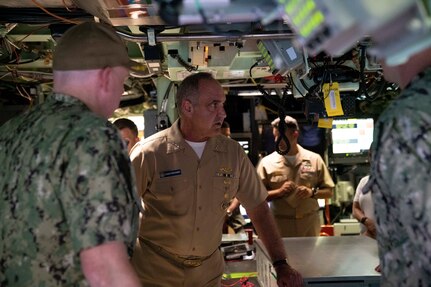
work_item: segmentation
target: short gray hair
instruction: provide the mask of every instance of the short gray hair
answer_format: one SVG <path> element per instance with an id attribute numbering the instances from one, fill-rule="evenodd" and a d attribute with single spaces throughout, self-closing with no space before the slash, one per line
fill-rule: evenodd
<path id="1" fill-rule="evenodd" d="M 176 103 L 179 114 L 181 114 L 181 104 L 184 100 L 188 99 L 194 104 L 198 104 L 199 90 L 199 84 L 201 80 L 215 80 L 212 75 L 212 74 L 204 72 L 193 74 L 185 78 L 181 83 L 178 88 L 176 95 Z"/>

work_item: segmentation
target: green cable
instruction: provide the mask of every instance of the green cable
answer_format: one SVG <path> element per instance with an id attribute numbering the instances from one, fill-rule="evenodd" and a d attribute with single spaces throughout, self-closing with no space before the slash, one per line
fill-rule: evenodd
<path id="1" fill-rule="evenodd" d="M 222 279 L 236 279 L 246 277 L 257 277 L 257 272 L 234 272 L 236 273 L 223 274 Z"/>

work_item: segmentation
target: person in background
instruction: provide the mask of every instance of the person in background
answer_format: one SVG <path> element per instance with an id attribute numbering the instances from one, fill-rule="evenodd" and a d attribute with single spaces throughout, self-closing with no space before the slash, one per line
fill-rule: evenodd
<path id="1" fill-rule="evenodd" d="M 325 129 L 318 127 L 317 123 L 311 123 L 313 124 L 301 125 L 298 139 L 298 143 L 304 148 L 310 151 L 314 152 L 318 154 L 323 158 L 324 158 L 326 150 L 327 150 L 327 146 L 325 138 Z"/>
<path id="2" fill-rule="evenodd" d="M 353 202 L 352 210 L 352 214 L 354 218 L 358 220 L 361 224 L 361 234 L 368 236 L 376 240 L 376 232 L 374 210 L 374 206 L 372 198 L 371 193 L 363 193 L 364 186 L 365 186 L 369 179 L 369 175 L 362 177 L 357 187 Z"/>
<path id="3" fill-rule="evenodd" d="M 327 168 L 322 158 L 317 154 L 301 147 L 297 142 L 299 134 L 299 127 L 297 121 L 290 116 L 286 116 L 284 120 L 286 125 L 285 135 L 289 143 L 290 147 L 286 155 L 281 155 L 276 151 L 266 156 L 258 163 L 257 168 L 258 174 L 268 191 L 267 201 L 271 201 L 271 209 L 273 213 L 280 232 L 282 237 L 293 237 L 316 236 L 320 236 L 321 224 L 319 214 L 318 198 L 330 198 L 332 195 L 334 184 Z M 280 121 L 279 117 L 272 122 L 274 136 L 276 143 L 280 135 L 278 127 Z M 287 150 L 287 146 L 283 139 L 280 142 L 280 150 Z"/>
<path id="4" fill-rule="evenodd" d="M 357 187 L 353 200 L 352 211 L 352 216 L 360 222 L 361 234 L 367 236 L 371 238 L 376 239 L 376 224 L 374 207 L 373 198 L 370 192 L 363 189 L 368 186 L 367 185 L 370 176 L 369 175 L 362 177 Z M 381 268 L 380 264 L 374 269 L 378 272 L 381 272 Z M 371 159 L 371 151 L 372 145 L 369 150 L 369 156 Z"/>
<path id="5" fill-rule="evenodd" d="M 370 179 L 364 191 L 371 190 L 374 202 L 377 226 L 377 238 L 382 275 L 381 286 L 429 286 L 431 282 L 431 266 L 430 262 L 431 254 L 431 183 L 430 179 L 431 161 L 431 50 L 429 47 L 409 57 L 403 64 L 390 66 L 387 62 L 382 62 L 383 74 L 387 80 L 398 84 L 402 91 L 400 95 L 391 103 L 379 117 L 375 126 L 373 142 L 375 146 L 373 150 Z"/>
<path id="6" fill-rule="evenodd" d="M 133 196 L 136 191 L 134 178 L 129 159 L 117 129 L 106 120 L 118 106 L 123 90 L 123 82 L 128 76 L 132 63 L 128 57 L 125 45 L 111 26 L 86 21 L 67 30 L 56 47 L 53 60 L 54 80 L 53 94 L 42 103 L 21 115 L 10 120 L 0 128 L 0 161 L 2 165 L 0 172 L 0 214 L 2 222 L 0 229 L 0 286 L 141 286 L 129 260 L 137 232 L 138 220 L 138 210 Z"/>
<path id="7" fill-rule="evenodd" d="M 239 209 L 240 204 L 239 200 L 237 198 L 233 198 L 229 206 L 226 211 L 227 213 L 226 224 L 233 229 L 235 233 L 240 233 L 245 232 L 244 227 L 246 224 L 245 220 L 243 216 L 240 211 L 240 207 Z M 222 134 L 229 138 L 231 137 L 231 132 L 229 123 L 227 121 L 223 121 L 223 122 L 221 126 L 221 134 Z"/>
<path id="8" fill-rule="evenodd" d="M 222 228 L 230 202 L 235 196 L 239 199 L 249 215 L 260 238 L 266 247 L 277 274 L 278 286 L 303 286 L 302 276 L 287 263 L 285 250 L 266 201 L 267 193 L 256 174 L 255 169 L 242 148 L 237 142 L 222 135 L 220 131 L 222 123 L 226 115 L 224 108 L 226 97 L 222 87 L 209 73 L 196 73 L 184 79 L 178 88 L 176 100 L 180 118 L 174 122 L 172 126 L 141 141 L 131 150 L 132 163 L 135 168 L 139 194 L 143 199 L 146 208 L 141 222 L 139 235 L 132 262 L 144 286 L 221 286 L 221 278 L 224 271 L 224 263 L 223 256 L 219 248 L 222 236 Z"/>
<path id="9" fill-rule="evenodd" d="M 121 135 L 127 146 L 127 147 L 129 154 L 131 150 L 134 145 L 140 140 L 138 134 L 138 129 L 136 125 L 132 120 L 125 118 L 117 118 L 113 123 L 120 131 Z"/>
<path id="10" fill-rule="evenodd" d="M 222 125 L 221 126 L 221 134 L 229 138 L 231 138 L 231 132 L 229 123 L 227 121 L 223 121 Z"/>
<path id="11" fill-rule="evenodd" d="M 361 234 L 368 236 L 376 240 L 376 232 L 375 219 L 374 206 L 373 199 L 371 193 L 367 192 L 364 193 L 364 189 L 369 179 L 369 174 L 360 180 L 355 193 L 353 201 L 352 212 L 353 217 L 358 220 L 361 224 Z M 369 157 L 371 160 L 372 151 L 370 146 L 369 153 Z"/>

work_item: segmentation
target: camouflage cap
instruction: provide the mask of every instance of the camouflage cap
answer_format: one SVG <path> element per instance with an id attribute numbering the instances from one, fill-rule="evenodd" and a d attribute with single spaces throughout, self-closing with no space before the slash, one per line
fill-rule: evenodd
<path id="1" fill-rule="evenodd" d="M 292 117 L 288 116 L 285 117 L 285 122 L 289 128 L 296 128 L 294 129 L 299 130 L 299 126 L 297 122 L 297 120 Z M 280 121 L 280 118 L 277 118 L 271 122 L 271 124 L 273 127 L 277 127 Z"/>
<path id="2" fill-rule="evenodd" d="M 114 28 L 106 24 L 91 22 L 84 22 L 73 27 L 67 30 L 60 39 L 55 49 L 53 61 L 53 69 L 61 71 L 74 70 L 78 70 L 101 69 L 107 67 L 123 66 L 127 68 L 131 68 L 140 64 L 129 59 L 128 53 L 125 44 L 117 34 Z"/>

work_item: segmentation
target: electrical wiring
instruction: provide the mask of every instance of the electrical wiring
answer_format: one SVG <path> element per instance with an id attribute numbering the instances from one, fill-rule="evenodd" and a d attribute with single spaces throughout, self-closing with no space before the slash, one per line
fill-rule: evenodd
<path id="1" fill-rule="evenodd" d="M 235 286 L 239 283 L 241 283 L 241 280 L 239 280 L 235 282 L 230 284 L 223 284 L 222 282 L 222 286 L 225 287 L 231 287 Z"/>
<path id="2" fill-rule="evenodd" d="M 251 282 L 250 282 L 248 277 L 242 277 L 242 278 L 235 282 L 230 284 L 226 284 L 222 283 L 222 286 L 225 287 L 232 287 L 236 286 L 249 287 L 253 287 L 256 285 Z"/>
<path id="3" fill-rule="evenodd" d="M 27 92 L 24 88 L 19 85 L 16 85 L 16 90 L 17 90 L 19 95 L 24 98 L 28 100 L 31 105 L 33 101 L 32 97 L 27 93 Z"/>
<path id="4" fill-rule="evenodd" d="M 198 66 L 194 66 L 189 64 L 177 54 L 174 55 L 170 54 L 171 57 L 177 60 L 179 64 L 183 66 L 187 71 L 191 72 L 196 71 L 198 70 Z"/>
<path id="5" fill-rule="evenodd" d="M 47 25 L 43 25 L 39 27 L 38 28 L 31 31 L 25 36 L 17 41 L 15 42 L 18 44 L 19 44 L 24 40 L 36 32 L 43 29 L 47 28 L 50 24 L 45 24 Z"/>
<path id="6" fill-rule="evenodd" d="M 19 47 L 14 43 L 10 40 L 9 39 L 7 35 L 4 37 L 4 40 L 8 43 L 10 43 L 8 44 L 16 48 L 17 49 L 19 49 Z"/>
<path id="7" fill-rule="evenodd" d="M 259 61 L 262 59 L 258 60 L 250 67 L 249 72 L 249 76 L 252 81 L 255 85 L 257 85 L 255 81 L 254 80 L 253 76 L 252 75 L 252 69 L 257 66 L 259 62 Z"/>
<path id="8" fill-rule="evenodd" d="M 288 153 L 290 149 L 290 144 L 285 134 L 285 132 L 286 124 L 284 120 L 280 120 L 280 121 L 277 128 L 278 128 L 279 134 L 280 135 L 277 139 L 275 143 L 275 148 L 278 153 L 282 155 L 284 155 Z M 278 113 L 276 113 L 280 119 L 284 119 L 286 115 L 286 112 L 284 108 L 283 103 L 278 103 L 274 101 L 271 97 L 271 95 L 266 92 L 259 84 L 257 87 L 264 97 L 274 105 L 279 108 L 279 109 Z M 286 149 L 284 150 L 281 149 L 280 146 L 281 141 L 284 141 L 286 145 Z"/>
<path id="9" fill-rule="evenodd" d="M 0 76 L 0 80 L 7 76 L 13 74 L 10 72 L 6 72 L 4 75 Z"/>
<path id="10" fill-rule="evenodd" d="M 360 45 L 360 74 L 359 91 L 357 92 L 361 93 L 362 92 L 368 100 L 369 99 L 371 98 L 368 93 L 365 81 L 365 75 L 364 71 L 365 67 L 366 49 L 366 46 L 364 45 Z"/>
<path id="11" fill-rule="evenodd" d="M 12 77 L 13 80 L 16 81 L 18 77 L 18 75 L 17 70 L 6 65 L 5 66 L 5 67 L 8 71 Z"/>
<path id="12" fill-rule="evenodd" d="M 305 97 L 298 87 L 296 85 L 294 82 L 294 81 L 291 75 L 288 75 L 287 77 L 289 80 L 291 84 L 299 93 L 303 98 Z"/>
<path id="13" fill-rule="evenodd" d="M 279 108 L 278 114 L 280 119 L 281 119 L 278 125 L 279 135 L 280 135 L 277 139 L 275 145 L 276 150 L 279 154 L 284 155 L 288 153 L 290 149 L 290 144 L 285 134 L 286 123 L 285 123 L 284 119 L 286 115 L 286 112 L 284 108 L 284 105 L 287 100 L 287 94 L 285 89 L 283 94 L 282 103 L 278 103 L 274 101 L 271 97 L 271 95 L 266 92 L 261 85 L 257 84 L 252 76 L 252 69 L 258 64 L 260 60 L 254 64 L 250 67 L 249 72 L 250 77 L 251 81 L 255 84 L 257 89 L 262 93 L 262 95 L 274 105 Z M 286 145 L 286 149 L 281 151 L 280 144 L 283 140 Z"/>
<path id="14" fill-rule="evenodd" d="M 20 48 L 6 37 L 5 35 L 5 37 L 0 39 L 2 46 L 3 47 L 5 48 L 7 52 L 7 56 L 10 60 L 7 62 L 8 64 L 13 63 L 15 62 L 16 64 L 19 60 L 19 55 L 16 50 Z M 12 59 L 12 55 L 16 56 L 14 57 L 16 58 Z M 3 59 L 6 60 L 8 59 Z"/>
<path id="15" fill-rule="evenodd" d="M 53 13 L 52 13 L 45 8 L 39 3 L 35 0 L 31 0 L 35 5 L 47 14 L 55 18 L 67 23 L 74 24 L 79 24 L 80 22 L 81 21 L 76 21 L 70 20 L 66 18 L 59 16 Z"/>
<path id="16" fill-rule="evenodd" d="M 33 30 L 22 38 L 14 42 L 6 35 L 3 39 L 6 47 L 9 52 L 15 55 L 15 59 L 10 60 L 7 64 L 14 64 L 18 65 L 31 63 L 36 61 L 40 59 L 40 56 L 37 57 L 26 61 L 20 62 L 21 55 L 20 57 L 21 52 L 18 53 L 19 50 L 20 52 L 23 48 L 22 42 L 27 38 L 36 32 L 49 26 L 49 24 L 48 24 L 38 27 L 39 28 Z"/>
<path id="17" fill-rule="evenodd" d="M 16 57 L 14 61 L 15 63 L 19 63 L 20 57 L 20 56 L 17 52 L 17 48 L 16 50 L 13 46 L 12 50 Z"/>
<path id="18" fill-rule="evenodd" d="M 32 63 L 40 59 L 40 57 L 36 57 L 36 58 L 25 61 L 20 62 L 18 58 L 18 62 L 15 63 L 11 62 L 8 64 L 20 65 Z"/>
<path id="19" fill-rule="evenodd" d="M 21 42 L 13 43 L 7 36 L 3 38 L 4 40 L 3 44 L 4 43 L 6 47 L 9 52 L 15 55 L 15 58 L 10 60 L 7 64 L 13 64 L 18 65 L 31 63 L 36 61 L 40 59 L 40 56 L 35 57 L 37 58 L 30 59 L 26 61 L 20 62 L 21 56 L 21 52 L 17 53 L 23 49 L 17 45 Z"/>

